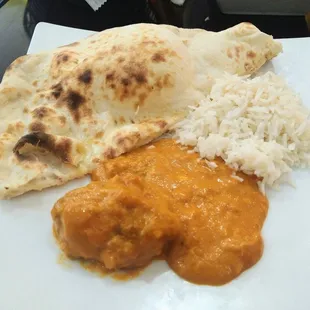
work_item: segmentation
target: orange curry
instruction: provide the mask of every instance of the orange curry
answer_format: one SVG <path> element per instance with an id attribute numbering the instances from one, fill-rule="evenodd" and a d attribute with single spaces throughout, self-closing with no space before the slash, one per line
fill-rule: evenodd
<path id="1" fill-rule="evenodd" d="M 233 177 L 233 172 L 221 159 L 216 159 L 217 168 L 211 169 L 196 153 L 192 153 L 180 146 L 170 139 L 163 139 L 114 159 L 103 162 L 92 175 L 92 182 L 85 187 L 71 191 L 58 201 L 52 211 L 54 222 L 54 232 L 64 252 L 71 257 L 97 261 L 101 263 L 109 270 L 131 269 L 146 266 L 155 258 L 163 257 L 179 276 L 191 282 L 199 284 L 222 285 L 234 279 L 242 272 L 255 264 L 261 257 L 263 250 L 261 231 L 268 209 L 268 200 L 258 189 L 256 177 L 238 173 L 239 178 Z"/>

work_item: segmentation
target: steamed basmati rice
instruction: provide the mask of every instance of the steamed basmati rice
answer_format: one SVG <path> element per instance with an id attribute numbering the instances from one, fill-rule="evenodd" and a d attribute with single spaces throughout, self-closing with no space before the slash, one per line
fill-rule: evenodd
<path id="1" fill-rule="evenodd" d="M 289 181 L 288 177 L 293 167 L 309 167 L 310 161 L 310 121 L 308 120 L 309 112 L 302 104 L 300 97 L 288 87 L 285 81 L 273 73 L 269 72 L 261 76 L 252 79 L 237 76 L 227 75 L 222 79 L 217 80 L 211 91 L 210 95 L 197 107 L 193 107 L 187 118 L 176 125 L 175 130 L 175 138 L 183 145 L 193 146 L 195 151 L 200 153 L 201 157 L 211 161 L 218 156 L 222 157 L 227 164 L 236 170 L 240 170 L 248 174 L 254 174 L 263 179 L 259 187 L 264 191 L 265 185 L 272 186 Z"/>

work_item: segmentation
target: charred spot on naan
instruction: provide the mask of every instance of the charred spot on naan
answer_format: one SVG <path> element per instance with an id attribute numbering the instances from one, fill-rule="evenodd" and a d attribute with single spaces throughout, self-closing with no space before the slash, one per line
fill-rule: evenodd
<path id="1" fill-rule="evenodd" d="M 95 139 L 102 139 L 104 135 L 104 131 L 99 131 L 95 134 L 94 138 L 95 136 Z"/>
<path id="2" fill-rule="evenodd" d="M 86 84 L 90 84 L 92 81 L 92 71 L 89 69 L 88 69 L 83 72 L 83 73 L 78 76 L 78 80 L 83 83 Z"/>
<path id="3" fill-rule="evenodd" d="M 136 100 L 135 107 L 142 106 L 145 102 L 150 94 L 155 90 L 159 90 L 165 88 L 169 88 L 173 87 L 175 82 L 172 74 L 167 73 L 163 75 L 157 76 L 151 69 L 147 67 L 144 61 L 133 61 L 117 69 L 113 69 L 107 72 L 105 77 L 107 86 L 114 91 L 115 99 L 121 102 L 130 99 Z M 164 60 L 164 55 L 157 53 L 153 54 L 155 64 Z"/>
<path id="4" fill-rule="evenodd" d="M 157 53 L 154 53 L 151 59 L 152 59 L 152 61 L 157 63 L 160 62 L 165 62 L 166 60 L 164 54 L 159 52 L 155 52 Z"/>
<path id="5" fill-rule="evenodd" d="M 57 117 L 59 118 L 58 119 L 61 125 L 65 125 L 67 120 L 66 121 L 66 117 L 62 115 L 61 115 Z"/>
<path id="6" fill-rule="evenodd" d="M 117 58 L 117 63 L 120 64 L 124 62 L 125 61 L 125 57 L 120 56 L 120 57 Z"/>
<path id="7" fill-rule="evenodd" d="M 231 49 L 227 49 L 227 53 L 226 51 L 227 56 L 231 59 L 233 58 L 233 55 Z"/>
<path id="8" fill-rule="evenodd" d="M 44 106 L 40 106 L 32 111 L 31 113 L 33 117 L 38 119 L 41 120 L 47 117 L 55 115 L 55 111 L 52 109 L 48 107 Z"/>
<path id="9" fill-rule="evenodd" d="M 123 152 L 127 152 L 128 150 L 132 149 L 133 146 L 137 144 L 141 137 L 141 134 L 138 132 L 134 132 L 132 133 L 124 135 L 125 134 L 121 133 L 117 134 L 115 138 L 117 147 L 118 151 L 119 149 L 123 154 Z"/>
<path id="10" fill-rule="evenodd" d="M 63 78 L 65 74 L 70 72 L 81 60 L 81 58 L 79 54 L 71 50 L 60 50 L 60 52 L 56 53 L 55 54 L 52 60 L 50 70 L 51 77 L 53 81 L 59 81 L 61 77 L 62 78 Z"/>
<path id="11" fill-rule="evenodd" d="M 248 22 L 242 22 L 244 23 L 240 23 L 240 24 L 229 29 L 236 37 L 241 37 L 249 35 L 252 33 L 255 33 L 257 30 L 257 28 L 252 24 Z"/>
<path id="12" fill-rule="evenodd" d="M 144 62 L 135 61 L 125 65 L 118 69 L 113 69 L 107 72 L 105 77 L 107 86 L 115 91 L 115 97 L 122 102 L 125 100 L 136 96 L 137 91 L 145 89 L 148 83 L 148 71 L 146 66 Z"/>
<path id="13" fill-rule="evenodd" d="M 52 135 L 37 131 L 38 132 L 32 132 L 26 135 L 19 139 L 19 140 L 14 147 L 13 151 L 17 158 L 21 160 L 25 158 L 24 154 L 22 152 L 22 148 L 27 144 L 29 144 L 37 148 L 37 147 L 45 150 L 51 153 L 60 159 L 65 163 L 73 164 L 72 161 L 72 141 L 66 137 L 62 137 L 58 140 Z"/>
<path id="14" fill-rule="evenodd" d="M 239 62 L 241 57 L 241 54 L 245 51 L 245 47 L 241 44 L 239 44 L 227 49 L 226 54 L 229 57 L 227 58 L 233 59 L 237 62 Z"/>
<path id="15" fill-rule="evenodd" d="M 79 109 L 81 105 L 85 102 L 85 98 L 82 95 L 75 91 L 69 91 L 66 97 L 67 105 L 70 111 L 75 111 Z"/>
<path id="16" fill-rule="evenodd" d="M 170 73 L 168 73 L 163 76 L 157 78 L 155 82 L 155 86 L 159 89 L 173 87 L 174 83 L 174 80 Z"/>
<path id="17" fill-rule="evenodd" d="M 253 51 L 251 50 L 247 52 L 247 57 L 251 59 L 254 59 L 256 57 L 256 53 Z"/>
<path id="18" fill-rule="evenodd" d="M 168 60 L 175 57 L 176 58 L 180 58 L 180 57 L 176 52 L 176 51 L 166 48 L 161 48 L 153 54 L 151 58 L 152 62 L 156 63 L 167 62 L 168 62 Z"/>
<path id="19" fill-rule="evenodd" d="M 141 139 L 141 133 L 139 132 L 134 132 L 123 134 L 125 133 L 118 132 L 120 133 L 117 133 L 113 140 L 114 140 L 115 147 L 108 147 L 102 154 L 103 158 L 107 159 L 111 159 L 116 157 L 122 154 L 127 152 L 133 148 L 138 146 Z"/>
<path id="20" fill-rule="evenodd" d="M 66 106 L 70 113 L 73 119 L 76 123 L 79 123 L 82 117 L 89 116 L 92 114 L 92 110 L 87 107 L 86 106 L 86 98 L 79 93 L 78 91 L 73 90 L 69 90 L 64 93 L 62 97 L 60 97 L 55 107 L 59 107 Z"/>
<path id="21" fill-rule="evenodd" d="M 245 51 L 244 50 L 244 48 L 241 44 L 240 46 L 238 45 L 239 46 L 235 46 L 235 54 L 238 60 L 240 57 L 241 52 Z"/>
<path id="22" fill-rule="evenodd" d="M 125 118 L 122 116 L 119 117 L 119 122 L 117 123 L 121 124 L 125 124 L 126 122 Z"/>
<path id="23" fill-rule="evenodd" d="M 125 48 L 121 47 L 123 46 L 118 44 L 117 45 L 113 45 L 111 49 L 111 51 L 113 54 L 121 51 Z"/>
<path id="24" fill-rule="evenodd" d="M 155 121 L 155 123 L 159 128 L 163 130 L 164 129 L 168 127 L 168 123 L 166 121 L 162 120 L 157 120 L 159 121 Z"/>
<path id="25" fill-rule="evenodd" d="M 65 52 L 64 53 L 60 53 L 56 56 L 56 60 L 57 64 L 58 65 L 62 64 L 68 61 L 70 57 L 70 54 Z"/>
<path id="26" fill-rule="evenodd" d="M 65 116 L 56 111 L 52 108 L 45 106 L 40 106 L 32 110 L 30 114 L 32 118 L 28 128 L 30 132 L 35 131 L 39 131 L 52 133 L 52 132 L 60 134 L 68 133 L 69 128 L 67 122 L 67 120 Z"/>
<path id="27" fill-rule="evenodd" d="M 29 129 L 32 132 L 45 132 L 46 130 L 46 126 L 41 122 L 36 121 L 31 123 L 30 122 Z"/>
<path id="28" fill-rule="evenodd" d="M 162 69 L 162 63 L 170 64 L 181 59 L 180 55 L 163 40 L 155 36 L 146 36 L 143 40 L 137 43 L 136 49 L 133 50 L 121 45 L 115 45 L 101 57 L 107 59 L 111 59 L 115 65 L 105 67 L 105 82 L 103 88 L 111 89 L 113 94 L 111 99 L 119 101 L 122 103 L 128 100 L 133 100 L 136 107 L 143 105 L 151 93 L 159 90 L 163 88 L 170 88 L 174 86 L 173 73 L 167 74 L 169 70 Z M 159 72 L 157 67 L 160 67 Z"/>
<path id="29" fill-rule="evenodd" d="M 78 123 L 80 121 L 81 115 L 80 109 L 81 105 L 85 102 L 85 98 L 77 92 L 75 91 L 69 91 L 65 99 L 67 107 L 72 115 L 73 119 Z"/>
<path id="30" fill-rule="evenodd" d="M 110 159 L 112 159 L 116 157 L 117 156 L 117 152 L 116 152 L 115 148 L 111 147 L 109 147 L 104 151 L 103 156 L 103 158 Z"/>
<path id="31" fill-rule="evenodd" d="M 54 99 L 58 99 L 61 95 L 62 91 L 63 93 L 63 88 L 61 84 L 62 83 L 58 83 L 52 86 L 52 95 L 56 98 Z"/>
<path id="32" fill-rule="evenodd" d="M 142 41 L 142 43 L 144 46 L 149 45 L 153 47 L 156 46 L 157 43 L 153 40 L 149 39 L 146 39 Z"/>

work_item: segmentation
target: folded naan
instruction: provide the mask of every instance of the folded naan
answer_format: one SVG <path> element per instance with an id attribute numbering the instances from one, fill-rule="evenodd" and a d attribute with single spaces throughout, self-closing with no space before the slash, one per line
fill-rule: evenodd
<path id="1" fill-rule="evenodd" d="M 253 73 L 267 61 L 281 52 L 281 45 L 249 23 L 243 23 L 234 27 L 218 33 L 195 29 L 184 29 L 163 25 L 139 24 L 103 31 L 78 42 L 43 53 L 24 56 L 13 62 L 7 70 L 0 87 L 0 198 L 9 198 L 27 192 L 61 184 L 89 173 L 100 160 L 112 158 L 148 142 L 160 136 L 186 115 L 188 105 L 196 105 L 210 90 L 215 79 L 227 72 L 242 75 Z"/>

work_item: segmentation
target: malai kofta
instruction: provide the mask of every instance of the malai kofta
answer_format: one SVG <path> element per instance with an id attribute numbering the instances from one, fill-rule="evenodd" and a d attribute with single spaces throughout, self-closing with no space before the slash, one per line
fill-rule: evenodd
<path id="1" fill-rule="evenodd" d="M 93 260 L 101 263 L 109 270 L 129 269 L 147 265 L 151 260 L 160 256 L 166 260 L 171 268 L 181 277 L 191 282 L 199 284 L 222 285 L 232 280 L 259 260 L 263 251 L 263 244 L 261 230 L 268 211 L 268 200 L 258 189 L 256 177 L 240 173 L 236 174 L 220 158 L 215 161 L 217 167 L 213 169 L 195 153 L 191 152 L 170 139 L 162 139 L 150 145 L 145 146 L 117 158 L 102 162 L 92 175 L 92 182 L 85 187 L 71 191 L 58 201 L 52 211 L 54 222 L 54 233 L 62 249 L 69 257 Z"/>

